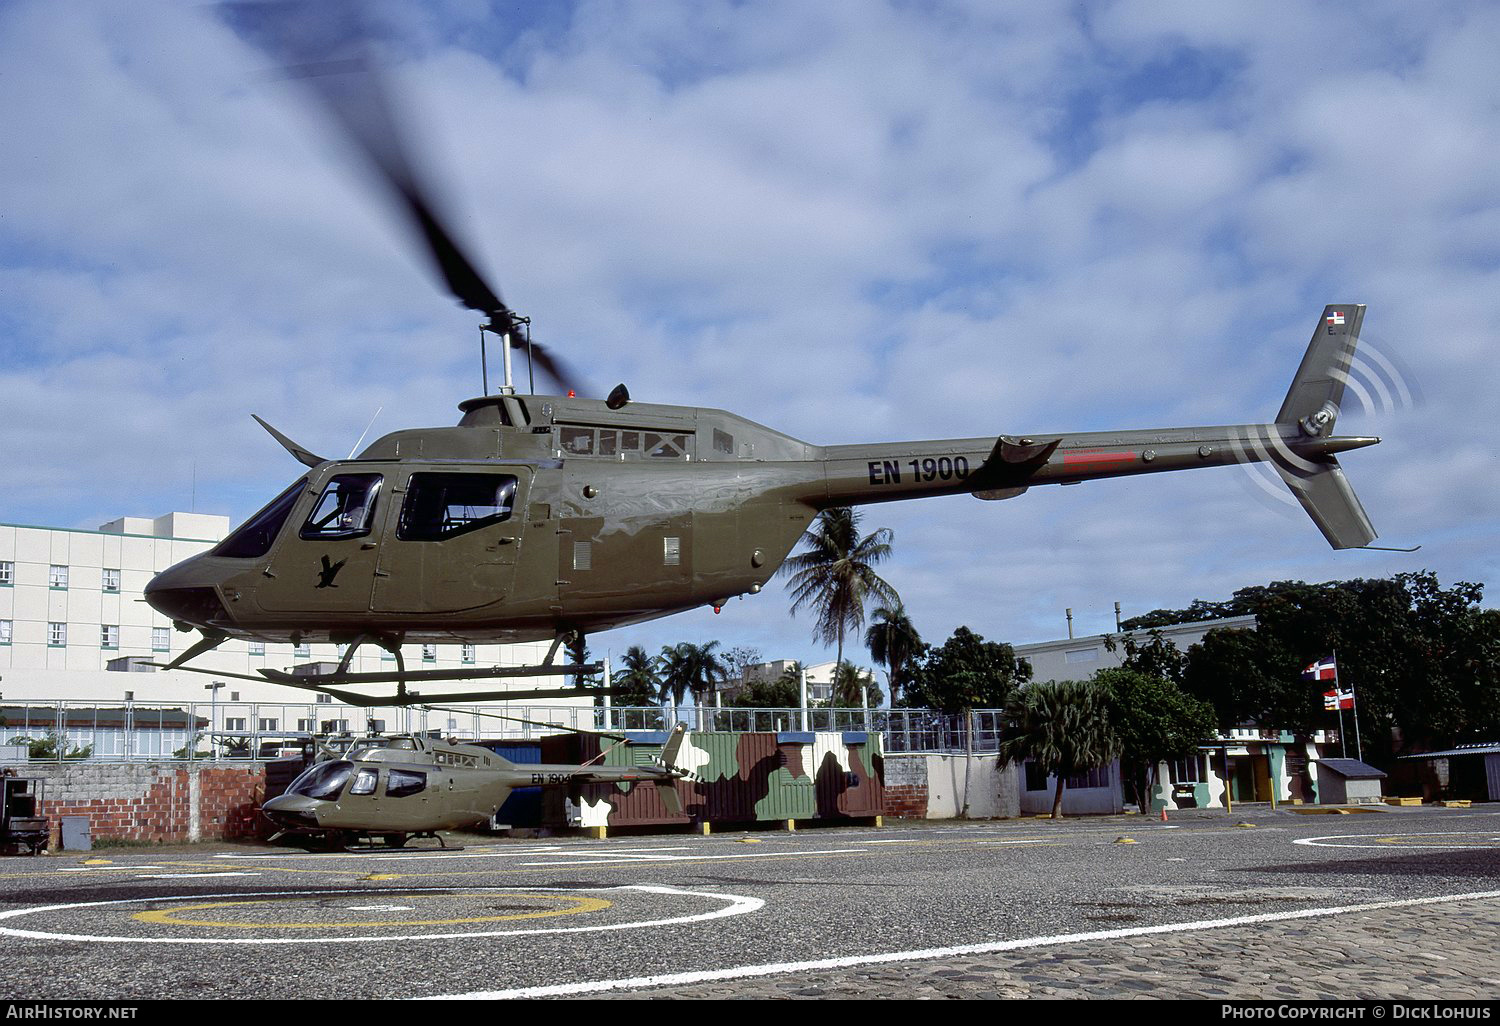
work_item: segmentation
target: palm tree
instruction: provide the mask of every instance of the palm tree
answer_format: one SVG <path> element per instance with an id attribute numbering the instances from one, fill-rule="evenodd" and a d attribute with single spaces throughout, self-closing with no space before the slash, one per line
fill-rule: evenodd
<path id="1" fill-rule="evenodd" d="M 687 694 L 691 693 L 701 714 L 707 694 L 715 689 L 727 677 L 727 669 L 715 650 L 720 646 L 717 640 L 700 644 L 685 642 L 663 648 L 660 658 L 661 695 L 664 700 L 670 696 L 675 711 Z"/>
<path id="2" fill-rule="evenodd" d="M 790 576 L 793 615 L 804 606 L 810 606 L 815 613 L 814 637 L 825 644 L 837 644 L 836 665 L 841 662 L 846 632 L 863 627 L 866 606 L 872 599 L 886 605 L 899 605 L 897 592 L 875 573 L 874 567 L 891 556 L 893 531 L 882 527 L 863 537 L 858 530 L 860 514 L 850 507 L 835 507 L 822 511 L 803 537 L 808 549 L 788 558 L 779 571 Z"/>
<path id="3" fill-rule="evenodd" d="M 622 671 L 613 675 L 612 683 L 615 688 L 623 689 L 625 693 L 615 696 L 618 705 L 649 705 L 661 691 L 658 660 L 646 653 L 643 647 L 636 645 L 628 649 L 622 659 Z"/>
<path id="4" fill-rule="evenodd" d="M 1006 764 L 1032 759 L 1043 773 L 1057 776 L 1052 818 L 1060 820 L 1063 794 L 1066 778 L 1104 765 L 1118 755 L 1118 741 L 1107 720 L 1108 690 L 1092 681 L 1049 681 L 1023 688 L 1012 697 L 1006 708 L 1006 717 L 1015 733 L 1000 744 L 1000 756 Z"/>
<path id="5" fill-rule="evenodd" d="M 874 660 L 887 668 L 892 707 L 898 702 L 901 687 L 905 684 L 906 667 L 922 649 L 922 640 L 899 599 L 892 605 L 882 605 L 874 611 L 872 624 L 865 635 L 865 642 Z"/>

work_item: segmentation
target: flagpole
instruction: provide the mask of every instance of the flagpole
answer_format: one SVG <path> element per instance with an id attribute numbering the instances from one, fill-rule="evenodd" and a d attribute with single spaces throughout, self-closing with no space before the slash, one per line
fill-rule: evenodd
<path id="1" fill-rule="evenodd" d="M 1362 747 L 1357 712 L 1357 697 L 1352 684 L 1350 689 L 1351 699 L 1351 715 L 1355 723 L 1357 750 L 1357 757 L 1362 763 Z M 1335 665 L 1335 691 L 1341 695 L 1342 689 L 1338 675 L 1337 652 L 1334 648 L 1333 653 Z M 1339 703 L 1342 710 L 1342 701 L 1340 696 Z M 1341 720 L 1341 733 L 1342 731 L 1342 715 L 1340 712 Z"/>
<path id="2" fill-rule="evenodd" d="M 1335 674 L 1334 679 L 1335 683 L 1334 696 L 1335 705 L 1338 711 L 1340 726 L 1341 758 L 1347 758 L 1347 749 L 1345 735 L 1345 730 L 1342 712 L 1341 688 L 1339 682 L 1338 675 L 1337 652 L 1335 647 L 1332 655 Z"/>

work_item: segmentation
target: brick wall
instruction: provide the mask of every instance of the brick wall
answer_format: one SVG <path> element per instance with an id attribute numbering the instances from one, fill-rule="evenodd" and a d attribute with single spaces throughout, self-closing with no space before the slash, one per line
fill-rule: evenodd
<path id="1" fill-rule="evenodd" d="M 41 810 L 58 829 L 62 816 L 87 816 L 91 838 L 157 842 L 179 842 L 252 836 L 256 831 L 256 816 L 265 788 L 264 766 L 258 764 L 177 766 L 168 764 L 86 762 L 46 766 L 29 765 L 21 772 L 46 779 Z"/>
<path id="2" fill-rule="evenodd" d="M 928 813 L 928 790 L 926 757 L 921 755 L 889 755 L 884 756 L 885 780 L 885 813 L 889 816 L 899 818 L 926 818 Z"/>

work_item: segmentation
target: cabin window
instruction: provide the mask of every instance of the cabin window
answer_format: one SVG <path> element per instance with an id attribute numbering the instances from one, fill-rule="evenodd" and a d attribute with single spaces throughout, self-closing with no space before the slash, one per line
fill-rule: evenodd
<path id="1" fill-rule="evenodd" d="M 356 775 L 349 791 L 350 795 L 370 795 L 375 793 L 377 779 L 377 771 L 372 769 L 360 769 Z"/>
<path id="2" fill-rule="evenodd" d="M 716 452 L 732 456 L 734 452 L 734 440 L 732 435 L 719 429 L 715 428 L 712 433 L 713 448 Z"/>
<path id="3" fill-rule="evenodd" d="M 663 566 L 679 566 L 681 561 L 681 552 L 680 537 L 664 537 L 663 558 Z"/>
<path id="4" fill-rule="evenodd" d="M 473 531 L 510 519 L 514 506 L 518 480 L 514 475 L 443 473 L 412 473 L 398 524 L 397 538 L 407 541 L 439 541 Z"/>
<path id="5" fill-rule="evenodd" d="M 334 476 L 328 483 L 301 530 L 300 537 L 307 540 L 352 538 L 368 535 L 383 477 L 379 474 L 347 474 Z"/>
<path id="6" fill-rule="evenodd" d="M 689 436 L 684 434 L 661 434 L 647 431 L 645 435 L 645 448 L 647 456 L 651 458 L 679 459 L 690 453 Z"/>
<path id="7" fill-rule="evenodd" d="M 410 796 L 419 793 L 426 788 L 426 774 L 417 772 L 392 768 L 388 772 L 385 796 L 395 798 Z"/>
<path id="8" fill-rule="evenodd" d="M 270 549 L 293 506 L 307 484 L 307 478 L 301 478 L 213 549 L 213 555 L 235 558 L 256 558 L 265 555 Z"/>
<path id="9" fill-rule="evenodd" d="M 591 455 L 594 451 L 594 433 L 592 429 L 586 428 L 569 428 L 565 427 L 560 430 L 560 447 L 565 454 L 578 455 Z"/>
<path id="10" fill-rule="evenodd" d="M 638 452 L 640 448 L 640 432 L 634 431 L 622 431 L 620 434 L 620 448 L 622 452 Z"/>

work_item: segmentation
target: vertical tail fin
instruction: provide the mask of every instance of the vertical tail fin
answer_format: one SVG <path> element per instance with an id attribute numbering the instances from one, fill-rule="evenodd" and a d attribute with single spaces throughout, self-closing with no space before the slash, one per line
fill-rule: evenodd
<path id="1" fill-rule="evenodd" d="M 1327 305 L 1276 419 L 1276 424 L 1283 429 L 1294 429 L 1298 438 L 1326 438 L 1332 435 L 1353 361 L 1366 306 L 1358 304 Z M 1378 537 L 1337 460 L 1333 455 L 1303 456 L 1280 446 L 1278 457 L 1271 462 L 1334 549 L 1362 547 Z"/>

